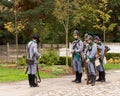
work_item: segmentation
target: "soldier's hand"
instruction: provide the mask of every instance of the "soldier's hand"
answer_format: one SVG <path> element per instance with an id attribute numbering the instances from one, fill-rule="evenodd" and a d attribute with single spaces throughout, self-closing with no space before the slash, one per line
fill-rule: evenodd
<path id="1" fill-rule="evenodd" d="M 73 48 L 71 51 L 72 55 L 74 52 Z"/>
<path id="2" fill-rule="evenodd" d="M 83 59 L 86 59 L 86 55 L 83 53 L 82 55 Z"/>
<path id="3" fill-rule="evenodd" d="M 91 61 L 88 59 L 87 58 L 86 63 L 89 63 Z"/>
<path id="4" fill-rule="evenodd" d="M 103 62 L 104 59 L 105 58 L 101 56 L 100 58 Z"/>
<path id="5" fill-rule="evenodd" d="M 99 58 L 99 55 L 96 55 L 96 58 Z"/>

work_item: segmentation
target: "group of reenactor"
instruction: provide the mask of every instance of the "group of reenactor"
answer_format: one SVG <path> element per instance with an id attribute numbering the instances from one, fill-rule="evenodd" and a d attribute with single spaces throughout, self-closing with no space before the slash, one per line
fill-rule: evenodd
<path id="1" fill-rule="evenodd" d="M 71 51 L 73 59 L 73 66 L 75 73 L 75 80 L 71 81 L 77 83 L 81 83 L 82 74 L 82 72 L 83 74 L 82 69 L 83 64 L 86 70 L 87 77 L 86 81 L 87 79 L 87 84 L 92 84 L 90 85 L 94 86 L 96 81 L 103 82 L 107 81 L 106 80 L 105 77 L 104 60 L 106 50 L 109 51 L 106 48 L 106 47 L 102 42 L 99 36 L 98 35 L 94 35 L 94 36 L 88 33 L 85 34 L 84 38 L 84 42 L 80 39 L 79 35 L 79 31 L 77 30 L 75 30 L 74 33 L 74 38 L 75 40 L 73 41 Z M 96 79 L 97 75 L 98 72 L 98 79 Z"/>
<path id="2" fill-rule="evenodd" d="M 105 52 L 106 48 L 99 37 L 100 36 L 93 36 L 90 34 L 86 33 L 84 37 L 84 42 L 82 41 L 81 40 L 79 36 L 79 32 L 80 31 L 76 30 L 74 32 L 74 39 L 75 39 L 72 44 L 72 48 L 71 51 L 73 58 L 73 66 L 75 71 L 75 75 L 76 79 L 71 82 L 80 83 L 81 83 L 82 73 L 83 73 L 82 69 L 83 63 L 84 65 L 86 70 L 87 76 L 87 84 L 92 84 L 90 85 L 94 86 L 96 81 L 104 82 L 105 82 L 105 75 L 104 64 L 103 59 L 104 61 Z M 40 82 L 41 80 L 39 76 L 38 67 L 37 61 L 40 56 L 40 55 L 37 49 L 37 46 L 40 40 L 38 35 L 34 35 L 32 39 L 27 45 L 26 47 L 27 59 L 26 58 L 27 68 L 26 72 L 28 75 L 28 79 L 30 87 L 38 87 L 37 79 L 36 74 L 37 72 Z M 96 75 L 98 71 L 99 75 L 98 73 L 98 79 L 96 80 Z M 96 63 L 97 60 L 97 65 Z"/>

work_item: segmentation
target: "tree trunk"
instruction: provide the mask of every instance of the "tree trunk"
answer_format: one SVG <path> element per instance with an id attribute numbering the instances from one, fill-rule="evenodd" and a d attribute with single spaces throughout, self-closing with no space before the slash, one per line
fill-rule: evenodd
<path id="1" fill-rule="evenodd" d="M 9 62 L 9 61 L 10 57 L 9 59 L 10 56 L 10 52 L 9 43 L 7 43 L 7 62 Z"/>
<path id="2" fill-rule="evenodd" d="M 15 9 L 15 15 L 14 13 L 15 17 L 15 34 L 16 36 L 15 35 L 16 39 L 16 65 L 18 62 L 18 36 L 17 23 L 17 10 L 16 5 L 14 5 Z"/>
<path id="3" fill-rule="evenodd" d="M 17 53 L 16 58 L 16 65 L 18 62 L 18 34 L 16 32 L 16 55 Z"/>
<path id="4" fill-rule="evenodd" d="M 105 32 L 106 34 L 105 29 L 103 33 L 104 43 L 106 42 L 106 36 Z"/>
<path id="5" fill-rule="evenodd" d="M 69 25 L 69 15 L 68 16 L 66 22 L 66 66 L 68 66 L 68 37 Z M 68 10 L 68 15 L 69 13 L 69 12 Z M 69 0 L 68 1 L 68 3 L 69 3 Z M 69 4 L 68 4 L 68 5 L 69 5 Z"/>
<path id="6" fill-rule="evenodd" d="M 66 66 L 68 66 L 68 28 L 66 28 Z"/>

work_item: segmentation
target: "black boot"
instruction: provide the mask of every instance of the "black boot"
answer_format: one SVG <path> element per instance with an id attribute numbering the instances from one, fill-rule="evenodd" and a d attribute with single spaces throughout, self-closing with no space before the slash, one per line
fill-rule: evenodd
<path id="1" fill-rule="evenodd" d="M 32 87 L 37 87 L 37 84 L 35 82 L 35 75 L 32 75 L 31 81 L 32 83 Z"/>
<path id="2" fill-rule="evenodd" d="M 28 79 L 30 87 L 32 87 L 32 75 L 30 74 L 28 74 Z"/>
<path id="3" fill-rule="evenodd" d="M 90 75 L 88 80 L 88 84 L 92 84 L 92 80 L 93 76 L 92 78 L 93 75 Z"/>
<path id="4" fill-rule="evenodd" d="M 78 78 L 76 82 L 77 83 L 81 83 L 82 73 L 78 73 Z"/>
<path id="5" fill-rule="evenodd" d="M 101 82 L 105 82 L 106 81 L 105 76 L 105 72 L 103 70 L 101 73 L 101 78 L 102 78 Z"/>
<path id="6" fill-rule="evenodd" d="M 34 75 L 31 75 L 31 80 L 32 86 L 30 87 L 34 87 Z"/>
<path id="7" fill-rule="evenodd" d="M 102 80 L 101 72 L 99 70 L 99 77 L 96 81 L 98 82 Z"/>
<path id="8" fill-rule="evenodd" d="M 78 71 L 76 71 L 75 78 L 76 79 L 71 82 L 76 82 L 78 78 Z"/>
<path id="9" fill-rule="evenodd" d="M 94 86 L 95 85 L 96 77 L 95 75 L 92 75 L 91 80 L 92 78 L 91 86 Z"/>

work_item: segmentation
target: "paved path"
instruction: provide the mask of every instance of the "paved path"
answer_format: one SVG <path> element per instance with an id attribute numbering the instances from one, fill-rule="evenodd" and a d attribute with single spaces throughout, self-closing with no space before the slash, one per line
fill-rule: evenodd
<path id="1" fill-rule="evenodd" d="M 71 82 L 71 80 L 75 77 L 73 76 L 65 76 L 61 78 L 47 79 L 43 79 L 41 85 L 40 83 L 40 87 L 36 88 L 29 88 L 28 83 L 27 81 L 18 82 L 12 83 L 6 83 L 0 84 L 0 96 L 120 96 L 120 70 L 112 71 L 107 71 L 107 82 L 105 83 L 96 83 L 96 85 L 94 86 L 86 85 L 84 78 L 85 78 L 84 76 L 81 84 L 76 84 Z"/>

